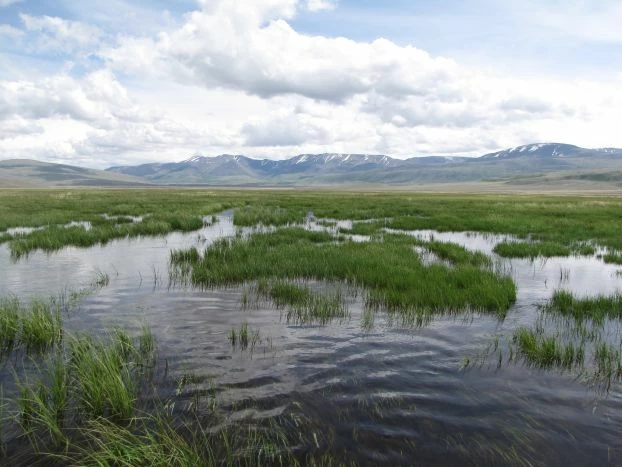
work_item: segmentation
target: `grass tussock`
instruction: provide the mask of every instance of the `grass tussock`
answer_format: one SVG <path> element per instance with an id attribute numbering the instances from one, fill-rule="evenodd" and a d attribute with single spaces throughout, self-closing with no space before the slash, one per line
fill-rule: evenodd
<path id="1" fill-rule="evenodd" d="M 577 298 L 571 292 L 559 290 L 553 293 L 551 300 L 543 307 L 544 311 L 571 317 L 578 321 L 592 320 L 597 323 L 601 323 L 607 318 L 611 319 L 622 318 L 622 296 L 618 294 L 611 296 L 601 296 L 590 298 Z"/>
<path id="2" fill-rule="evenodd" d="M 503 242 L 496 245 L 493 251 L 500 256 L 508 258 L 532 258 L 543 257 L 568 256 L 573 252 L 569 247 L 557 243 L 547 242 L 536 242 L 532 243 L 528 242 Z"/>
<path id="3" fill-rule="evenodd" d="M 607 380 L 618 380 L 622 379 L 622 352 L 620 347 L 615 347 L 605 342 L 600 342 L 597 346 L 594 356 L 596 363 L 596 372 L 598 376 Z"/>
<path id="4" fill-rule="evenodd" d="M 605 263 L 610 264 L 622 265 L 622 254 L 616 253 L 609 253 L 605 255 L 604 254 L 602 258 Z"/>
<path id="5" fill-rule="evenodd" d="M 582 366 L 584 361 L 585 353 L 583 346 L 570 343 L 563 343 L 552 336 L 546 336 L 536 331 L 526 328 L 518 328 L 514 333 L 513 339 L 519 351 L 529 363 L 542 368 L 551 367 L 556 367 L 568 369 L 577 366 Z"/>
<path id="6" fill-rule="evenodd" d="M 344 319 L 348 317 L 349 313 L 343 292 L 339 289 L 322 293 L 312 291 L 309 287 L 281 280 L 269 281 L 263 279 L 258 282 L 256 293 L 261 298 L 270 300 L 279 308 L 286 309 L 286 321 L 300 324 L 314 324 L 327 325 L 335 319 Z"/>
<path id="7" fill-rule="evenodd" d="M 39 368 L 39 377 L 28 376 L 17 381 L 18 391 L 16 419 L 23 433 L 29 440 L 35 452 L 67 452 L 73 444 L 82 440 L 82 423 L 103 419 L 116 424 L 127 424 L 136 417 L 139 384 L 153 365 L 153 337 L 144 331 L 138 338 L 132 338 L 126 331 L 116 330 L 105 339 L 95 339 L 86 335 L 71 336 L 65 349 L 60 347 Z"/>
<path id="8" fill-rule="evenodd" d="M 307 212 L 301 209 L 289 209 L 279 206 L 266 206 L 259 204 L 257 205 L 249 205 L 236 209 L 233 218 L 234 225 L 241 226 L 254 226 L 258 225 L 275 226 L 281 226 L 291 224 L 299 224 L 303 222 L 306 216 Z"/>
<path id="9" fill-rule="evenodd" d="M 231 344 L 234 348 L 238 347 L 242 350 L 246 350 L 250 348 L 252 351 L 260 340 L 259 335 L 259 331 L 250 329 L 247 323 L 244 323 L 237 329 L 234 327 L 229 331 L 228 338 Z"/>
<path id="10" fill-rule="evenodd" d="M 456 265 L 471 265 L 477 267 L 490 267 L 493 261 L 486 255 L 480 252 L 472 252 L 461 246 L 453 243 L 445 242 L 432 241 L 430 242 L 419 242 L 419 245 L 422 246 L 433 253 L 439 258 L 450 262 Z"/>
<path id="11" fill-rule="evenodd" d="M 199 229 L 204 225 L 201 216 L 177 215 L 171 215 L 162 214 L 151 216 L 141 222 L 122 223 L 118 224 L 113 220 L 94 225 L 91 229 L 87 230 L 79 226 L 68 227 L 53 225 L 13 240 L 9 244 L 12 256 L 18 259 L 34 250 L 55 251 L 69 245 L 81 247 L 88 247 L 99 244 L 105 244 L 114 239 L 130 237 L 164 235 L 172 231 L 191 231 Z"/>
<path id="12" fill-rule="evenodd" d="M 62 317 L 62 305 L 60 300 L 54 298 L 47 301 L 35 300 L 25 307 L 16 297 L 0 298 L 0 355 L 5 355 L 17 348 L 23 348 L 29 353 L 42 353 L 61 343 L 63 338 Z"/>
<path id="13" fill-rule="evenodd" d="M 490 270 L 474 266 L 483 262 L 481 256 L 461 250 L 458 256 L 455 248 L 447 248 L 456 262 L 453 268 L 441 265 L 424 266 L 413 250 L 416 240 L 406 236 L 392 235 L 363 244 L 349 241 L 336 243 L 330 234 L 322 232 L 309 232 L 299 228 L 285 228 L 273 233 L 256 234 L 247 239 L 222 240 L 209 247 L 201 260 L 191 266 L 189 273 L 191 282 L 199 286 L 212 287 L 231 285 L 260 280 L 315 280 L 344 283 L 366 289 L 377 305 L 388 310 L 401 311 L 424 310 L 439 311 L 472 309 L 495 313 L 502 317 L 516 298 L 515 286 L 510 278 L 498 275 Z M 292 294 L 305 292 L 289 290 Z M 318 307 L 323 307 L 325 303 L 318 303 Z"/>

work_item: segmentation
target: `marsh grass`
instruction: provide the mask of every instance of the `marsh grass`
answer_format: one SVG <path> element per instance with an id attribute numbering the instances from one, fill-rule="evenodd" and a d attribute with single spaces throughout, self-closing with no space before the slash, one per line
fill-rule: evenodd
<path id="1" fill-rule="evenodd" d="M 9 297 L 7 298 L 0 299 L 0 357 L 1 357 L 12 351 L 17 342 L 20 326 L 20 304 L 17 297 Z"/>
<path id="2" fill-rule="evenodd" d="M 181 231 L 186 232 L 200 229 L 205 224 L 200 216 L 181 212 L 176 214 L 168 213 L 159 213 L 149 216 L 138 222 L 129 217 L 110 218 L 96 217 L 89 221 L 91 225 L 90 230 L 78 225 L 59 225 L 53 224 L 27 234 L 11 239 L 9 246 L 13 258 L 18 259 L 34 250 L 55 251 L 69 245 L 81 247 L 88 247 L 98 244 L 105 244 L 114 239 L 130 237 L 164 235 L 172 231 Z"/>
<path id="3" fill-rule="evenodd" d="M 549 257 L 561 256 L 562 257 L 569 256 L 572 252 L 571 248 L 557 243 L 547 242 L 503 242 L 496 245 L 493 251 L 500 256 L 508 258 L 526 258 Z"/>
<path id="4" fill-rule="evenodd" d="M 450 262 L 456 265 L 463 265 L 467 264 L 477 267 L 489 267 L 493 264 L 491 258 L 480 252 L 472 252 L 463 247 L 463 246 L 452 243 L 435 241 L 425 242 L 421 241 L 416 243 L 435 254 L 439 258 Z"/>
<path id="5" fill-rule="evenodd" d="M 542 368 L 555 367 L 570 369 L 574 367 L 583 365 L 585 356 L 585 352 L 583 344 L 576 345 L 570 342 L 564 344 L 554 336 L 546 336 L 539 332 L 526 328 L 522 327 L 515 330 L 513 339 L 520 353 L 529 363 Z"/>
<path id="6" fill-rule="evenodd" d="M 609 381 L 622 379 L 622 354 L 621 349 L 605 342 L 600 342 L 596 347 L 594 357 L 596 364 L 596 375 Z"/>
<path id="7" fill-rule="evenodd" d="M 350 229 L 341 227 L 337 230 L 343 234 L 358 235 L 369 236 L 374 235 L 379 233 L 384 226 L 385 228 L 385 222 L 381 221 L 375 221 L 371 222 L 354 222 Z"/>
<path id="8" fill-rule="evenodd" d="M 26 348 L 27 352 L 32 352 L 41 353 L 60 343 L 63 338 L 63 331 L 61 309 L 60 303 L 55 300 L 50 300 L 46 302 L 41 300 L 35 300 L 30 305 L 28 309 L 21 317 L 21 329 L 19 342 Z"/>
<path id="9" fill-rule="evenodd" d="M 41 363 L 36 365 L 36 371 L 16 380 L 19 393 L 17 398 L 15 419 L 22 432 L 28 439 L 35 453 L 60 455 L 68 453 L 76 444 L 83 441 L 83 424 L 104 419 L 108 422 L 122 425 L 130 423 L 135 417 L 137 412 L 138 389 L 143 378 L 151 375 L 145 370 L 153 366 L 153 336 L 144 330 L 140 336 L 133 338 L 125 330 L 115 329 L 105 338 L 96 339 L 84 334 L 70 336 L 66 347 L 59 347 Z"/>
<path id="10" fill-rule="evenodd" d="M 555 291 L 550 301 L 541 308 L 546 312 L 553 313 L 571 317 L 578 321 L 591 320 L 596 323 L 602 323 L 606 318 L 613 319 L 617 319 L 622 318 L 622 296 L 618 294 L 611 296 L 599 296 L 591 298 L 578 298 L 568 291 L 559 290 Z"/>
<path id="11" fill-rule="evenodd" d="M 622 216 L 622 201 L 616 197 L 600 196 L 486 195 L 402 193 L 364 193 L 261 190 L 228 191 L 169 189 L 82 190 L 52 189 L 48 190 L 0 190 L 0 233 L 12 227 L 31 227 L 68 224 L 72 220 L 90 221 L 96 228 L 101 222 L 103 213 L 113 216 L 140 216 L 162 214 L 162 220 L 168 224 L 167 215 L 203 216 L 236 207 L 236 225 L 282 225 L 302 222 L 311 210 L 317 218 L 341 220 L 387 219 L 387 227 L 405 230 L 432 229 L 443 231 L 465 231 L 514 234 L 520 237 L 571 246 L 578 242 L 590 241 L 613 250 L 622 250 L 622 238 L 617 220 Z"/>
<path id="12" fill-rule="evenodd" d="M 603 261 L 608 264 L 613 264 L 622 265 L 622 254 L 615 252 L 613 253 L 609 253 L 605 255 L 602 256 Z"/>
<path id="13" fill-rule="evenodd" d="M 367 290 L 369 304 L 390 311 L 455 311 L 469 309 L 494 313 L 503 318 L 517 295 L 515 285 L 509 277 L 498 275 L 489 268 L 478 267 L 487 261 L 481 256 L 456 247 L 445 247 L 444 251 L 456 262 L 453 267 L 438 265 L 424 266 L 413 250 L 416 240 L 404 235 L 385 235 L 382 240 L 378 239 L 365 243 L 347 242 L 335 243 L 333 236 L 325 232 L 310 232 L 300 228 L 283 228 L 275 232 L 256 234 L 247 239 L 241 238 L 222 240 L 213 244 L 206 250 L 203 258 L 188 268 L 189 281 L 198 286 L 211 287 L 233 285 L 260 280 L 280 280 L 284 281 L 313 280 L 344 283 L 348 286 Z M 293 306 L 294 312 L 290 317 L 322 316 L 331 314 L 330 310 L 340 310 L 338 296 L 331 299 L 310 299 L 307 291 L 295 289 L 290 284 L 270 291 L 276 301 L 282 300 L 289 301 L 302 300 L 311 304 L 304 308 Z M 174 267 L 176 258 L 170 258 Z"/>
<path id="14" fill-rule="evenodd" d="M 305 220 L 307 211 L 303 209 L 290 209 L 279 206 L 265 206 L 261 204 L 249 205 L 235 209 L 233 220 L 234 225 L 241 226 L 254 226 L 258 225 L 273 226 L 281 226 L 291 224 L 300 224 Z"/>

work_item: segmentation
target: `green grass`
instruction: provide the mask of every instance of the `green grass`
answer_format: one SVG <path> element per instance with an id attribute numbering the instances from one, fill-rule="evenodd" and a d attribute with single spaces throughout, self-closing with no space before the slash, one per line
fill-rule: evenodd
<path id="1" fill-rule="evenodd" d="M 11 352 L 17 342 L 20 327 L 20 304 L 17 297 L 9 297 L 0 300 L 0 354 L 4 355 Z"/>
<path id="2" fill-rule="evenodd" d="M 510 241 L 500 243 L 496 245 L 493 251 L 502 257 L 513 258 L 531 258 L 544 257 L 546 258 L 558 256 L 563 257 L 573 254 L 580 255 L 593 255 L 596 250 L 592 245 L 583 243 L 570 246 L 553 242 L 522 242 Z"/>
<path id="3" fill-rule="evenodd" d="M 555 291 L 551 299 L 543 308 L 544 311 L 571 317 L 578 321 L 591 320 L 597 323 L 602 323 L 607 318 L 613 319 L 622 318 L 622 296 L 618 295 L 608 296 L 601 296 L 590 298 L 577 298 L 570 292 L 559 290 Z"/>
<path id="4" fill-rule="evenodd" d="M 568 256 L 573 252 L 570 248 L 561 244 L 549 242 L 503 242 L 496 245 L 493 251 L 500 256 L 510 258 L 528 258 L 545 257 Z"/>
<path id="5" fill-rule="evenodd" d="M 279 308 L 285 308 L 287 322 L 301 324 L 314 324 L 327 325 L 335 319 L 346 319 L 349 315 L 343 293 L 339 289 L 321 293 L 312 291 L 309 287 L 281 280 L 269 281 L 263 279 L 258 281 L 256 292 L 258 297 L 272 301 Z"/>
<path id="6" fill-rule="evenodd" d="M 576 366 L 582 366 L 584 361 L 585 353 L 583 346 L 570 343 L 563 343 L 552 336 L 546 336 L 538 332 L 523 327 L 515 330 L 513 339 L 520 353 L 529 363 L 542 368 L 555 367 L 570 369 Z"/>
<path id="7" fill-rule="evenodd" d="M 56 351 L 40 365 L 34 375 L 30 372 L 24 377 L 17 380 L 19 392 L 16 402 L 16 419 L 21 430 L 29 440 L 34 451 L 38 453 L 68 453 L 71 444 L 82 442 L 83 436 L 81 424 L 104 419 L 110 423 L 123 424 L 130 423 L 136 415 L 139 384 L 153 365 L 154 340 L 151 332 L 146 328 L 138 338 L 134 338 L 124 331 L 116 328 L 106 339 L 95 339 L 86 335 L 71 335 L 67 347 L 57 347 Z"/>
<path id="8" fill-rule="evenodd" d="M 235 225 L 283 225 L 302 222 L 310 211 L 318 218 L 362 220 L 371 219 L 387 219 L 386 227 L 406 230 L 431 229 L 442 231 L 469 231 L 512 234 L 540 242 L 556 243 L 575 250 L 577 245 L 590 241 L 613 250 L 622 250 L 622 237 L 617 220 L 622 216 L 622 198 L 597 196 L 487 195 L 463 194 L 458 195 L 407 193 L 366 193 L 257 190 L 224 191 L 169 189 L 133 189 L 119 190 L 49 189 L 45 190 L 0 190 L 0 232 L 12 227 L 59 226 L 74 220 L 90 221 L 94 228 L 90 238 L 78 233 L 62 236 L 56 242 L 39 236 L 43 248 L 55 249 L 68 244 L 92 244 L 129 235 L 144 235 L 173 230 L 199 228 L 202 216 L 236 207 Z M 101 218 L 104 213 L 113 216 L 145 216 L 143 231 L 124 220 L 118 222 Z M 367 225 L 355 223 L 355 229 L 362 229 L 369 233 L 386 224 L 382 221 Z M 16 251 L 25 254 L 27 243 L 15 247 Z M 17 242 L 4 235 L 0 235 L 0 241 Z M 124 231 L 121 224 L 127 224 L 128 231 Z M 112 237 L 108 230 L 118 230 Z"/>
<path id="9" fill-rule="evenodd" d="M 622 255 L 618 253 L 608 253 L 608 254 L 602 256 L 604 262 L 609 264 L 613 264 L 622 265 Z"/>
<path id="10" fill-rule="evenodd" d="M 236 226 L 255 226 L 261 224 L 265 225 L 280 226 L 291 224 L 298 224 L 303 222 L 306 216 L 307 212 L 302 209 L 289 209 L 279 206 L 267 206 L 257 203 L 259 205 L 250 205 L 244 206 L 235 210 L 233 221 Z"/>
<path id="11" fill-rule="evenodd" d="M 610 381 L 615 379 L 619 380 L 622 379 L 622 353 L 619 346 L 618 348 L 604 342 L 601 342 L 597 345 L 594 358 L 596 362 L 597 371 L 597 376 Z"/>
<path id="12" fill-rule="evenodd" d="M 46 301 L 40 300 L 34 300 L 27 306 L 23 305 L 17 297 L 0 298 L 0 354 L 5 356 L 17 348 L 23 348 L 29 353 L 42 353 L 61 343 L 63 338 L 62 319 L 62 306 L 59 299 L 53 298 Z"/>
<path id="13" fill-rule="evenodd" d="M 42 352 L 61 342 L 63 337 L 63 333 L 61 311 L 60 305 L 54 301 L 51 300 L 47 302 L 41 301 L 35 301 L 31 303 L 28 312 L 22 316 L 21 327 L 20 343 L 24 345 L 28 351 Z"/>
<path id="14" fill-rule="evenodd" d="M 247 323 L 244 323 L 237 329 L 234 327 L 229 331 L 228 338 L 231 344 L 234 348 L 238 347 L 242 350 L 246 350 L 250 347 L 252 351 L 260 340 L 259 335 L 259 331 L 250 329 Z"/>
<path id="15" fill-rule="evenodd" d="M 441 259 L 448 261 L 456 265 L 471 265 L 477 267 L 486 267 L 491 266 L 492 262 L 489 256 L 479 252 L 472 252 L 461 246 L 453 243 L 433 241 L 429 242 L 418 242 L 419 245 L 422 246 L 433 253 Z"/>
<path id="16" fill-rule="evenodd" d="M 515 286 L 510 278 L 499 276 L 491 271 L 472 265 L 482 263 L 481 256 L 460 250 L 460 255 L 453 258 L 458 262 L 452 267 L 441 265 L 424 266 L 413 250 L 416 240 L 402 235 L 386 235 L 383 239 L 366 243 L 346 242 L 336 243 L 330 234 L 319 232 L 308 232 L 299 228 L 285 228 L 273 233 L 256 234 L 247 239 L 238 238 L 216 242 L 205 251 L 204 258 L 191 266 L 190 280 L 198 286 L 215 287 L 238 284 L 262 279 L 303 280 L 315 280 L 344 283 L 365 289 L 375 304 L 390 311 L 442 311 L 470 309 L 495 313 L 502 317 L 515 300 L 516 294 Z"/>
<path id="17" fill-rule="evenodd" d="M 345 234 L 358 235 L 369 236 L 377 234 L 385 225 L 385 221 L 375 221 L 371 222 L 354 222 L 351 229 L 343 228 L 338 228 L 339 232 Z"/>
<path id="18" fill-rule="evenodd" d="M 464 194 L 456 195 L 407 193 L 367 193 L 288 191 L 269 190 L 223 191 L 170 189 L 83 190 L 50 189 L 46 190 L 0 190 L 0 232 L 12 227 L 62 225 L 74 220 L 90 221 L 96 227 L 103 213 L 126 216 L 135 215 L 160 214 L 163 222 L 170 224 L 166 216 L 203 216 L 236 207 L 236 225 L 254 225 L 258 223 L 278 225 L 301 222 L 309 211 L 319 218 L 364 220 L 369 219 L 388 219 L 387 227 L 410 230 L 421 229 L 435 229 L 441 231 L 470 231 L 514 234 L 525 238 L 571 246 L 576 243 L 591 241 L 616 250 L 622 250 L 622 237 L 617 221 L 622 215 L 622 198 L 602 196 L 489 195 Z"/>

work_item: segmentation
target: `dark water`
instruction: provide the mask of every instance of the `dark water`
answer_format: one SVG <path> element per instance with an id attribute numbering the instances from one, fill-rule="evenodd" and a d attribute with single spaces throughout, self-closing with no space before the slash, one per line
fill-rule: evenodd
<path id="1" fill-rule="evenodd" d="M 526 260 L 499 261 L 498 267 L 512 276 L 518 287 L 518 300 L 504 321 L 483 314 L 438 318 L 424 328 L 403 328 L 378 312 L 372 329 L 364 329 L 361 296 L 349 295 L 350 318 L 324 327 L 287 324 L 279 311 L 263 303 L 244 311 L 241 306 L 243 287 L 206 291 L 168 284 L 168 261 L 171 248 L 205 247 L 218 238 L 236 234 L 229 215 L 223 215 L 218 224 L 190 234 L 172 234 L 165 237 L 118 240 L 107 245 L 86 249 L 68 248 L 53 254 L 38 252 L 12 264 L 6 244 L 0 246 L 0 295 L 12 293 L 24 298 L 53 295 L 62 290 L 88 286 L 100 272 L 109 274 L 110 283 L 84 299 L 79 310 L 66 319 L 69 328 L 102 330 L 118 325 L 136 329 L 147 322 L 156 336 L 160 361 L 166 361 L 171 378 L 190 372 L 207 378 L 196 390 L 216 384 L 218 403 L 232 411 L 232 416 L 269 417 L 293 411 L 300 412 L 323 436 L 317 444 L 330 443 L 329 451 L 365 465 L 495 465 L 529 463 L 537 465 L 622 465 L 622 393 L 616 384 L 608 392 L 572 373 L 541 371 L 518 363 L 498 365 L 494 358 L 486 358 L 464 370 L 465 358 L 474 360 L 499 339 L 503 346 L 517 326 L 534 324 L 539 316 L 538 306 L 560 287 L 586 296 L 622 290 L 618 267 L 605 265 L 597 258 L 575 257 L 533 262 Z M 506 237 L 419 232 L 411 234 L 459 243 L 490 254 L 495 244 Z M 244 322 L 260 336 L 253 350 L 232 349 L 226 334 Z"/>

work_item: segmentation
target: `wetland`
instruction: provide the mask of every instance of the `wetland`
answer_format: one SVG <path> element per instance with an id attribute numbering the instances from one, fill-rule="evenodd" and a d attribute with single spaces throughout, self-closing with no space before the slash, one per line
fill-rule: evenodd
<path id="1" fill-rule="evenodd" d="M 0 190 L 0 352 L 1 356 L 0 443 L 3 465 L 519 465 L 617 465 L 622 463 L 622 270 L 617 259 L 622 256 L 622 198 L 602 196 L 468 195 L 286 191 L 146 189 L 136 190 L 57 190 Z"/>

